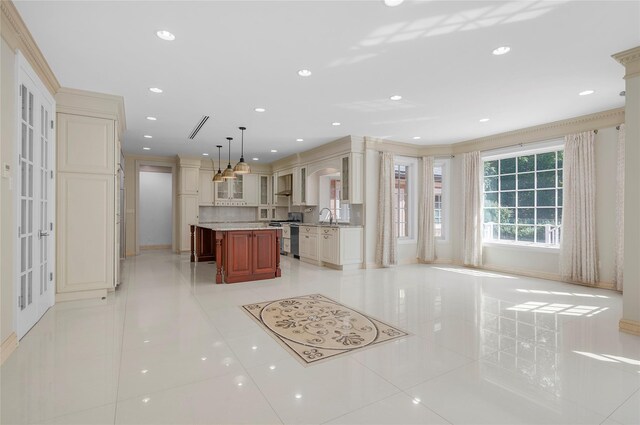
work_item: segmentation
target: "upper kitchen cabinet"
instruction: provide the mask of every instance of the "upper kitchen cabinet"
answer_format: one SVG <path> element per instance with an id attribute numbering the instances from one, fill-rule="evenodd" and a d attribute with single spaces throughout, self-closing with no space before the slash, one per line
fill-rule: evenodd
<path id="1" fill-rule="evenodd" d="M 56 189 L 59 195 L 56 212 L 56 273 L 57 277 L 56 294 L 57 301 L 106 296 L 106 291 L 114 289 L 117 283 L 119 261 L 117 257 L 119 238 L 118 207 L 119 185 L 117 181 L 120 155 L 119 141 L 125 129 L 124 104 L 122 97 L 65 88 L 61 88 L 56 95 L 57 113 L 57 172 Z"/>
<path id="2" fill-rule="evenodd" d="M 202 168 L 199 172 L 199 206 L 209 206 L 213 205 L 214 201 L 214 184 L 212 180 L 214 172 L 210 170 L 202 170 Z"/>
<path id="3" fill-rule="evenodd" d="M 226 180 L 222 182 L 214 183 L 215 189 L 214 193 L 215 195 L 214 204 L 217 206 L 256 206 L 258 203 L 258 176 L 254 174 L 236 174 L 236 178 Z"/>
<path id="4" fill-rule="evenodd" d="M 364 154 L 353 152 L 341 158 L 341 178 L 342 182 L 341 193 L 341 200 L 346 203 L 357 204 L 363 204 L 363 170 Z"/>

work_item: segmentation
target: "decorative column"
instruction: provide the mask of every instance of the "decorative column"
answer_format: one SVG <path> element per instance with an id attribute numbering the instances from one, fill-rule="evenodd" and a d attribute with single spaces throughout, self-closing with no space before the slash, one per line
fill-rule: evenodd
<path id="1" fill-rule="evenodd" d="M 625 67 L 626 94 L 625 99 L 625 128 L 626 132 L 625 145 L 625 203 L 624 214 L 625 218 L 624 241 L 624 277 L 623 300 L 623 316 L 619 323 L 620 331 L 640 335 L 640 219 L 640 183 L 640 167 L 637 166 L 640 162 L 640 46 L 616 54 L 612 57 Z"/>

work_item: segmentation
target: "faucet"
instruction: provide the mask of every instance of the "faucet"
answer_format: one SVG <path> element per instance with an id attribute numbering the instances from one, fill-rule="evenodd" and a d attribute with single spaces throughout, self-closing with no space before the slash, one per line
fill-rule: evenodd
<path id="1" fill-rule="evenodd" d="M 330 224 L 331 226 L 333 223 L 333 219 L 334 221 L 333 215 L 330 209 L 325 207 L 320 210 L 319 215 L 322 216 L 323 211 L 326 210 L 329 212 Z M 321 224 L 325 223 L 325 222 L 326 218 L 319 223 Z"/>

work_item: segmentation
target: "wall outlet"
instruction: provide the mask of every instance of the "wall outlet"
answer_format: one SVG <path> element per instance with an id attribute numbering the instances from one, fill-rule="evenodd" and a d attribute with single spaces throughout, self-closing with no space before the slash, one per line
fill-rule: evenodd
<path id="1" fill-rule="evenodd" d="M 4 163 L 2 169 L 2 177 L 5 178 L 10 178 L 11 176 L 11 165 L 8 163 Z"/>

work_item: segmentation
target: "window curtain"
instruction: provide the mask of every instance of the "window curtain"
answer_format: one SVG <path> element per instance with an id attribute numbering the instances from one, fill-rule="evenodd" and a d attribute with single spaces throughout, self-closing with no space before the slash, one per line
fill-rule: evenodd
<path id="1" fill-rule="evenodd" d="M 616 233 L 615 278 L 616 288 L 622 292 L 623 286 L 624 245 L 624 200 L 625 178 L 625 127 L 623 123 L 619 128 L 617 150 L 617 174 L 616 179 L 617 183 L 616 202 Z"/>
<path id="2" fill-rule="evenodd" d="M 562 241 L 561 239 L 560 271 L 563 278 L 589 284 L 595 284 L 598 280 L 595 210 L 596 186 L 594 145 L 595 136 L 593 131 L 589 131 L 565 136 L 563 195 Z"/>
<path id="3" fill-rule="evenodd" d="M 418 239 L 417 258 L 422 262 L 433 262 L 435 259 L 435 233 L 434 229 L 435 221 L 434 213 L 435 193 L 434 170 L 434 158 L 431 156 L 427 157 L 422 157 L 421 161 L 422 167 L 422 177 L 423 189 L 419 200 L 418 223 Z"/>
<path id="4" fill-rule="evenodd" d="M 464 154 L 463 161 L 464 194 L 463 201 L 463 210 L 464 226 L 463 233 L 464 242 L 463 265 L 478 267 L 482 264 L 482 163 L 479 151 Z"/>
<path id="5" fill-rule="evenodd" d="M 392 153 L 386 152 L 380 152 L 379 192 L 378 213 L 378 236 L 376 248 L 376 263 L 384 267 L 388 267 L 397 264 L 397 232 L 394 220 L 394 192 L 395 184 L 394 157 Z"/>

